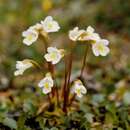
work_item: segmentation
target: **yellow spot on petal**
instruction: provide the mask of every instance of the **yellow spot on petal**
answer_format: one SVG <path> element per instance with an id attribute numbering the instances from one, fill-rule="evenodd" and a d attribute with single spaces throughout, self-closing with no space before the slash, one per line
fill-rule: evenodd
<path id="1" fill-rule="evenodd" d="M 100 52 L 104 51 L 104 45 L 101 44 L 100 43 L 97 47 L 99 51 L 102 51 Z"/>
<path id="2" fill-rule="evenodd" d="M 50 57 L 52 58 L 50 59 L 55 59 L 56 57 L 56 53 L 51 53 Z"/>
<path id="3" fill-rule="evenodd" d="M 44 86 L 46 89 L 49 89 L 49 83 L 45 83 Z"/>
<path id="4" fill-rule="evenodd" d="M 27 39 L 30 41 L 34 38 L 33 37 L 32 35 L 28 35 Z"/>
<path id="5" fill-rule="evenodd" d="M 53 26 L 53 24 L 52 23 L 48 23 L 48 27 L 50 30 Z"/>
<path id="6" fill-rule="evenodd" d="M 77 89 L 77 93 L 78 95 L 82 92 L 81 91 L 80 89 Z"/>

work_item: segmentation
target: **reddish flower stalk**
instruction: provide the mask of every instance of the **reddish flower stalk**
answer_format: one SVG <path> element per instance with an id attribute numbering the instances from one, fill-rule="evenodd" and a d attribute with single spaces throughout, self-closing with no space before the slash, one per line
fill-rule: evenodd
<path id="1" fill-rule="evenodd" d="M 71 51 L 70 56 L 68 70 L 68 77 L 67 86 L 67 90 L 66 94 L 67 92 L 67 98 L 66 96 L 67 100 L 67 104 L 69 99 L 70 85 L 70 80 L 72 67 L 72 63 L 73 55 Z"/>
<path id="2" fill-rule="evenodd" d="M 88 48 L 90 47 L 86 46 L 84 56 L 82 66 L 80 76 L 81 77 L 83 76 L 84 68 L 85 70 L 87 56 L 88 50 Z"/>
<path id="3" fill-rule="evenodd" d="M 67 112 L 67 108 L 69 96 L 70 86 L 70 80 L 72 65 L 72 53 L 70 53 L 69 59 L 67 56 L 66 61 L 66 62 L 65 66 L 66 64 L 65 69 L 65 80 L 63 88 L 63 98 L 64 96 L 63 110 L 66 114 Z"/>
<path id="4" fill-rule="evenodd" d="M 48 95 L 48 99 L 50 104 L 51 104 L 51 97 L 49 93 Z"/>
<path id="5" fill-rule="evenodd" d="M 67 100 L 66 96 L 67 92 L 66 94 L 67 90 L 66 92 L 67 82 L 68 76 L 68 72 L 67 67 L 68 69 L 68 64 L 67 60 L 68 58 L 66 56 L 65 63 L 65 79 L 63 89 L 63 94 L 62 92 L 64 100 L 63 105 L 63 110 L 66 114 L 67 112 L 66 105 L 67 103 L 67 101 L 66 98 Z"/>
<path id="6" fill-rule="evenodd" d="M 59 94 L 57 84 L 56 79 L 55 81 L 55 89 L 57 102 L 57 106 L 59 106 L 60 102 L 59 101 Z"/>

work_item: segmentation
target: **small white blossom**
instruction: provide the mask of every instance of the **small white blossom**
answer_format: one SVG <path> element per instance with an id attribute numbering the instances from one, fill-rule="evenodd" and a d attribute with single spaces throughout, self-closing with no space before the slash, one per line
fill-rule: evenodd
<path id="1" fill-rule="evenodd" d="M 95 56 L 100 56 L 98 55 L 105 56 L 110 52 L 110 49 L 108 47 L 109 41 L 104 39 L 101 39 L 96 42 L 97 43 L 92 44 L 92 50 Z"/>
<path id="2" fill-rule="evenodd" d="M 81 98 L 83 95 L 84 94 L 88 93 L 87 92 L 87 90 L 80 80 L 76 80 L 73 85 L 71 89 L 71 93 L 75 93 L 77 96 L 77 97 Z"/>
<path id="3" fill-rule="evenodd" d="M 30 45 L 38 39 L 38 32 L 33 29 L 28 29 L 28 30 L 23 32 L 22 35 L 24 38 L 23 43 L 29 46 Z"/>
<path id="4" fill-rule="evenodd" d="M 48 61 L 46 62 L 51 62 L 53 64 L 57 64 L 61 59 L 64 55 L 64 49 L 58 49 L 55 47 L 48 47 L 47 50 L 48 53 L 44 55 L 44 58 Z"/>
<path id="5" fill-rule="evenodd" d="M 54 84 L 54 82 L 52 78 L 50 73 L 47 73 L 45 77 L 46 78 L 43 78 L 39 83 L 38 85 L 41 89 L 42 87 L 42 91 L 45 95 L 46 94 L 50 93 Z"/>
<path id="6" fill-rule="evenodd" d="M 15 76 L 22 75 L 25 70 L 33 66 L 33 64 L 28 60 L 26 59 L 22 61 L 17 61 L 16 64 L 16 69 L 17 69 L 14 73 Z"/>
<path id="7" fill-rule="evenodd" d="M 99 34 L 95 33 L 94 30 L 95 32 L 94 28 L 93 28 L 90 26 L 88 26 L 86 30 L 81 29 L 80 31 L 78 27 L 75 27 L 73 30 L 69 31 L 69 38 L 73 41 L 96 41 L 100 39 L 100 38 Z"/>
<path id="8" fill-rule="evenodd" d="M 94 30 L 95 32 L 94 28 L 93 28 L 90 26 L 88 26 L 85 32 L 80 36 L 78 40 L 85 41 L 96 41 L 100 39 L 100 38 L 99 34 L 95 33 Z"/>
<path id="9" fill-rule="evenodd" d="M 84 30 L 79 30 L 78 26 L 77 28 L 76 26 L 74 29 L 69 31 L 69 38 L 73 41 L 77 41 L 81 35 L 82 34 L 86 31 Z"/>
<path id="10" fill-rule="evenodd" d="M 47 16 L 44 21 L 41 21 L 42 27 L 43 25 L 43 30 L 48 33 L 53 32 L 57 32 L 60 28 L 60 27 L 57 21 L 53 20 L 52 16 Z"/>
<path id="11" fill-rule="evenodd" d="M 35 25 L 31 26 L 25 31 L 22 33 L 22 35 L 24 38 L 23 43 L 29 46 L 30 45 L 38 39 L 39 34 L 43 35 L 44 37 L 47 33 L 52 32 L 57 32 L 60 28 L 59 24 L 54 20 L 53 19 L 51 16 L 47 16 L 44 21 L 41 21 L 41 23 L 36 23 Z"/>

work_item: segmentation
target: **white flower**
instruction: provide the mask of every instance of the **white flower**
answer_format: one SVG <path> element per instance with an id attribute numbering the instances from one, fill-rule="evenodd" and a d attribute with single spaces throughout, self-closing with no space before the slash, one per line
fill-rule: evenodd
<path id="1" fill-rule="evenodd" d="M 87 92 L 87 90 L 80 80 L 76 80 L 73 85 L 71 89 L 71 93 L 75 93 L 77 96 L 77 97 L 81 98 L 83 95 L 84 94 L 88 93 Z"/>
<path id="2" fill-rule="evenodd" d="M 52 78 L 50 73 L 47 73 L 45 77 L 46 78 L 44 78 L 39 82 L 38 86 L 41 88 L 42 88 L 43 93 L 46 94 L 50 93 L 54 84 L 54 82 Z"/>
<path id="3" fill-rule="evenodd" d="M 90 26 L 88 26 L 85 32 L 80 36 L 78 40 L 83 41 L 91 41 L 89 40 L 94 41 L 96 41 L 100 39 L 100 38 L 99 34 L 95 33 L 94 30 L 95 32 L 94 28 L 93 28 Z"/>
<path id="4" fill-rule="evenodd" d="M 109 41 L 104 39 L 101 39 L 96 42 L 97 43 L 92 44 L 92 50 L 95 56 L 100 56 L 98 55 L 105 56 L 110 52 L 110 49 L 108 47 Z"/>
<path id="5" fill-rule="evenodd" d="M 55 47 L 48 47 L 47 50 L 48 53 L 44 55 L 44 58 L 48 61 L 46 62 L 51 62 L 53 64 L 57 64 L 61 59 L 64 55 L 64 50 L 62 49 L 58 49 Z"/>
<path id="6" fill-rule="evenodd" d="M 78 26 L 77 28 L 76 26 L 74 29 L 69 31 L 69 38 L 73 41 L 77 41 L 81 35 L 82 34 L 86 31 L 84 30 L 79 30 Z"/>
<path id="7" fill-rule="evenodd" d="M 47 16 L 44 21 L 41 21 L 41 23 L 37 23 L 34 25 L 29 27 L 29 29 L 28 29 L 22 33 L 22 35 L 24 38 L 23 43 L 29 46 L 30 45 L 38 39 L 39 34 L 44 35 L 45 37 L 46 33 L 53 32 L 57 32 L 60 28 L 59 24 L 54 20 L 53 19 L 51 16 Z"/>
<path id="8" fill-rule="evenodd" d="M 28 60 L 26 59 L 22 61 L 17 61 L 16 64 L 16 69 L 17 69 L 14 73 L 15 76 L 22 75 L 25 70 L 33 66 L 33 64 Z"/>
<path id="9" fill-rule="evenodd" d="M 73 41 L 91 41 L 89 40 L 93 41 L 96 41 L 100 39 L 100 38 L 99 34 L 95 33 L 94 30 L 95 32 L 94 28 L 93 28 L 90 26 L 88 26 L 86 30 L 81 29 L 80 31 L 78 27 L 75 27 L 73 30 L 69 31 L 69 38 Z"/>
<path id="10" fill-rule="evenodd" d="M 30 45 L 38 39 L 38 32 L 33 29 L 28 29 L 28 30 L 23 32 L 22 35 L 24 38 L 23 43 L 29 46 Z"/>
<path id="11" fill-rule="evenodd" d="M 47 16 L 44 21 L 41 21 L 42 27 L 43 25 L 43 30 L 48 33 L 51 32 L 57 32 L 60 28 L 59 24 L 54 20 L 53 19 L 51 16 Z"/>

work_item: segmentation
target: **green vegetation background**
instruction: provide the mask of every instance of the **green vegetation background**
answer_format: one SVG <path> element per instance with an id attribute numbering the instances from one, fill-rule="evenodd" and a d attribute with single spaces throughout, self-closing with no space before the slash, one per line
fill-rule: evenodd
<path id="1" fill-rule="evenodd" d="M 31 130 L 42 130 L 46 129 L 57 130 L 71 130 L 72 128 L 75 130 L 130 130 L 130 64 L 130 22 L 130 0 L 57 0 L 0 0 L 0 123 L 0 130 L 8 129 Z M 80 101 L 80 111 L 73 113 L 68 117 L 64 116 L 59 118 L 59 122 L 63 122 L 57 125 L 54 123 L 55 117 L 47 117 L 43 115 L 36 118 L 35 116 L 39 105 L 39 101 L 42 101 L 42 96 L 37 98 L 36 94 L 38 94 L 36 87 L 37 82 L 42 75 L 37 71 L 29 72 L 20 77 L 14 77 L 13 73 L 15 69 L 15 64 L 17 60 L 21 60 L 25 58 L 31 58 L 41 63 L 43 60 L 43 51 L 44 49 L 42 41 L 38 41 L 29 47 L 22 44 L 22 38 L 21 34 L 25 29 L 39 21 L 45 19 L 43 18 L 49 15 L 53 16 L 59 23 L 62 29 L 59 32 L 51 35 L 53 45 L 56 45 L 62 48 L 65 47 L 69 47 L 70 42 L 67 35 L 69 30 L 76 26 L 83 28 L 90 25 L 97 29 L 95 31 L 100 33 L 102 37 L 107 38 L 110 42 L 111 53 L 106 57 L 96 57 L 90 53 L 86 70 L 85 83 L 89 91 L 83 101 Z M 78 62 L 74 62 L 73 76 L 77 74 L 80 67 L 84 47 L 82 46 L 76 48 L 75 58 Z M 58 65 L 57 69 L 61 70 L 63 66 Z M 52 123 L 46 123 L 50 121 Z"/>

